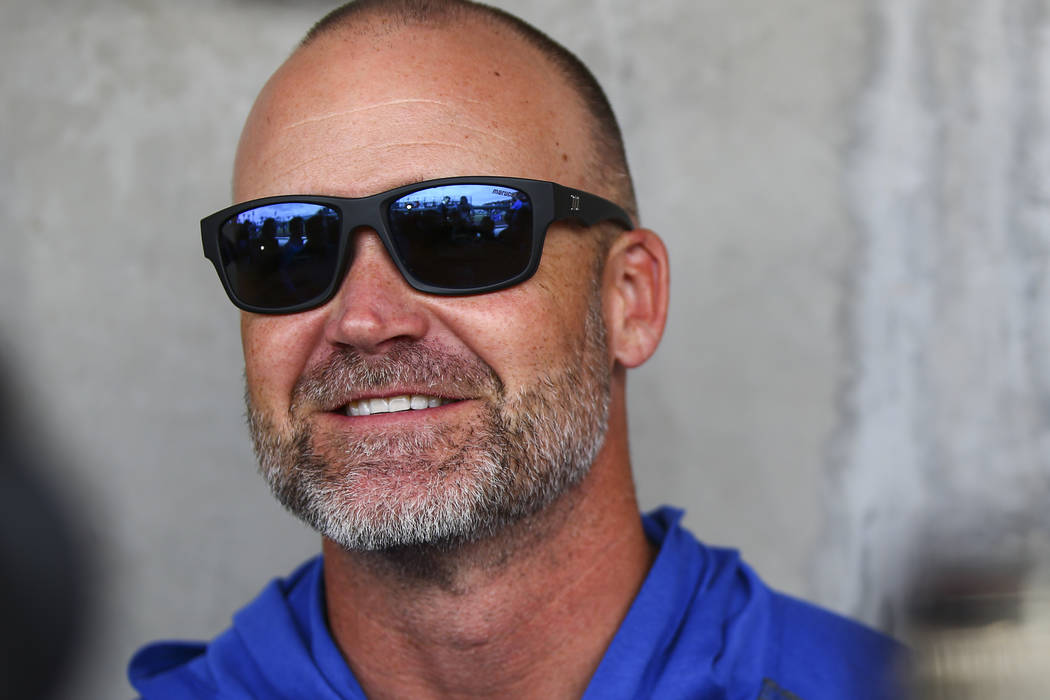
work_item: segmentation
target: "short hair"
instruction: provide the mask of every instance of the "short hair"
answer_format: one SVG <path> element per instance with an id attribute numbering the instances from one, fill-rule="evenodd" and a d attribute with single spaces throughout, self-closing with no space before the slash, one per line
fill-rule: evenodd
<path id="1" fill-rule="evenodd" d="M 301 49 L 319 37 L 342 28 L 349 28 L 357 21 L 381 18 L 391 23 L 394 27 L 425 24 L 432 25 L 446 25 L 462 20 L 488 22 L 506 29 L 540 52 L 549 61 L 580 99 L 591 122 L 592 148 L 599 179 L 634 219 L 638 221 L 638 208 L 621 132 L 608 98 L 592 73 L 573 53 L 531 25 L 503 10 L 469 0 L 352 0 L 329 13 L 312 27 L 300 43 Z"/>

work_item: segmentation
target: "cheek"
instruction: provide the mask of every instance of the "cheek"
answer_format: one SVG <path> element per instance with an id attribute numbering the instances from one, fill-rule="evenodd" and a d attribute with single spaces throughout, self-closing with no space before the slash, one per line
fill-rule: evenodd
<path id="1" fill-rule="evenodd" d="M 317 346 L 316 339 L 320 331 L 300 315 L 292 316 L 267 316 L 242 314 L 241 329 L 247 387 L 255 407 L 270 411 L 274 415 L 287 410 L 293 387 L 310 361 L 311 354 Z"/>
<path id="2" fill-rule="evenodd" d="M 533 278 L 522 285 L 493 294 L 459 299 L 455 312 L 446 315 L 446 321 L 455 336 L 463 340 L 470 351 L 490 365 L 512 393 L 518 387 L 532 384 L 537 376 L 551 373 L 558 368 L 577 361 L 583 350 L 584 324 L 590 302 L 589 268 L 581 269 L 578 265 L 576 279 L 566 279 L 558 265 L 545 266 L 543 262 Z"/>

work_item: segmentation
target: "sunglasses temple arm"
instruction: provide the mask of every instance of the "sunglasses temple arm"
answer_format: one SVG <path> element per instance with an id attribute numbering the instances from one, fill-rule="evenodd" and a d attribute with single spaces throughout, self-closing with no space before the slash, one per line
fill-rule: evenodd
<path id="1" fill-rule="evenodd" d="M 635 226 L 629 215 L 619 206 L 610 201 L 593 194 L 555 184 L 555 214 L 557 219 L 578 219 L 588 226 L 593 226 L 603 221 L 614 221 L 628 229 L 633 229 Z"/>

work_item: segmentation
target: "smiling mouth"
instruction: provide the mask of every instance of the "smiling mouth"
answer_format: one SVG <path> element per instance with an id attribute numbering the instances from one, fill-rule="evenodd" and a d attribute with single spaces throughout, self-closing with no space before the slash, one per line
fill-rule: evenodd
<path id="1" fill-rule="evenodd" d="M 364 416 L 387 413 L 422 410 L 438 407 L 453 402 L 453 400 L 432 396 L 412 394 L 383 398 L 370 398 L 351 401 L 345 408 L 345 415 L 350 416 Z"/>

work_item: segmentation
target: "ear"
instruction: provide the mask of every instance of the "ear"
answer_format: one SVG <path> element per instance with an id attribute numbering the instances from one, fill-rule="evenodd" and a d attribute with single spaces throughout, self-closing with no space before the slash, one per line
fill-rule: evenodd
<path id="1" fill-rule="evenodd" d="M 602 283 L 602 295 L 610 354 L 619 364 L 631 368 L 642 364 L 653 354 L 661 339 L 666 321 L 669 301 L 669 264 L 667 250 L 659 236 L 647 229 L 636 229 L 622 234 L 614 241 L 608 253 Z"/>

